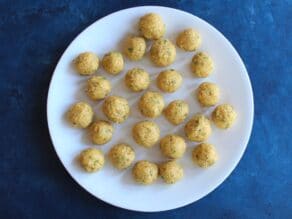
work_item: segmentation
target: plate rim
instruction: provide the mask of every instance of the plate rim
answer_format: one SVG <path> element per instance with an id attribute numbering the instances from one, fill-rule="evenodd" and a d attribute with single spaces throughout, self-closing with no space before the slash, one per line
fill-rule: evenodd
<path id="1" fill-rule="evenodd" d="M 73 39 L 68 45 L 58 60 L 57 64 L 55 67 L 49 83 L 49 88 L 47 93 L 46 110 L 46 116 L 48 129 L 50 138 L 55 152 L 59 160 L 68 174 L 81 188 L 94 197 L 110 205 L 120 208 L 133 211 L 140 212 L 160 212 L 177 209 L 192 204 L 208 195 L 218 188 L 231 174 L 234 171 L 241 160 L 245 152 L 249 142 L 251 135 L 253 127 L 254 121 L 254 96 L 253 92 L 252 85 L 248 72 L 244 63 L 241 57 L 237 51 L 228 39 L 217 29 L 212 25 L 203 19 L 193 14 L 186 11 L 170 7 L 161 6 L 153 5 L 146 5 L 142 6 L 139 6 L 122 9 L 108 14 L 96 20 L 76 35 Z M 56 70 L 60 64 L 60 61 L 64 56 L 69 48 L 76 39 L 84 32 L 91 27 L 96 23 L 113 15 L 122 12 L 132 10 L 138 8 L 145 8 L 155 10 L 164 9 L 176 11 L 179 13 L 183 13 L 187 15 L 195 18 L 208 25 L 212 30 L 216 32 L 223 37 L 226 41 L 228 45 L 238 57 L 239 61 L 242 65 L 244 71 L 247 78 L 249 90 L 251 95 L 251 121 L 244 144 L 245 146 L 240 155 L 238 161 L 234 163 L 230 169 L 229 173 L 222 177 L 216 185 L 208 192 L 199 198 L 195 198 L 190 201 L 185 201 L 173 208 L 162 208 L 159 210 L 156 209 L 152 210 L 144 210 L 132 208 L 128 206 L 122 206 L 117 203 L 111 202 L 99 197 L 92 193 L 86 188 L 77 181 L 74 177 L 67 169 L 57 151 L 54 138 L 51 133 L 52 133 L 53 126 L 50 122 L 49 108 L 51 97 L 52 84 L 55 76 Z"/>

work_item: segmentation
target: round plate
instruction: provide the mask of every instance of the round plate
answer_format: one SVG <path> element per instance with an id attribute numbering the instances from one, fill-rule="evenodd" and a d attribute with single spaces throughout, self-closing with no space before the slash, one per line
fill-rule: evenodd
<path id="1" fill-rule="evenodd" d="M 185 12 L 171 8 L 150 6 L 132 8 L 116 12 L 97 21 L 82 32 L 67 48 L 57 65 L 51 81 L 47 103 L 47 113 L 49 130 L 54 147 L 61 161 L 68 172 L 83 188 L 96 197 L 110 204 L 127 209 L 150 212 L 167 210 L 177 208 L 198 200 L 208 194 L 223 182 L 236 166 L 245 151 L 252 128 L 253 118 L 253 98 L 251 84 L 245 67 L 237 52 L 225 37 L 208 23 L 199 18 Z M 131 137 L 131 129 L 134 123 L 146 119 L 137 111 L 137 101 L 143 93 L 132 93 L 125 87 L 123 79 L 127 70 L 134 67 L 140 67 L 145 69 L 150 73 L 152 81 L 149 90 L 156 90 L 155 79 L 158 73 L 164 69 L 153 66 L 147 54 L 143 61 L 133 62 L 126 59 L 125 71 L 114 77 L 104 72 L 101 67 L 98 71 L 97 75 L 103 75 L 111 81 L 113 89 L 110 95 L 119 95 L 127 98 L 131 106 L 131 116 L 122 124 L 114 124 L 115 131 L 113 139 L 108 143 L 102 146 L 95 146 L 91 144 L 86 135 L 86 131 L 70 127 L 65 118 L 65 114 L 71 104 L 81 100 L 89 102 L 94 108 L 97 118 L 106 119 L 101 110 L 102 102 L 94 102 L 89 100 L 84 93 L 84 86 L 88 77 L 78 75 L 72 66 L 72 60 L 80 53 L 86 51 L 94 51 L 101 59 L 105 53 L 114 50 L 121 50 L 122 41 L 128 34 L 138 34 L 137 23 L 140 17 L 149 12 L 154 12 L 160 14 L 166 24 L 166 32 L 165 36 L 174 42 L 178 33 L 186 28 L 192 27 L 198 30 L 202 37 L 202 44 L 199 50 L 207 52 L 212 58 L 215 65 L 215 69 L 212 75 L 205 79 L 195 78 L 190 71 L 190 61 L 195 52 L 185 52 L 177 48 L 177 57 L 175 61 L 169 68 L 174 68 L 183 74 L 184 82 L 181 88 L 173 94 L 163 94 L 166 102 L 176 99 L 184 99 L 190 104 L 190 117 L 199 112 L 209 116 L 214 108 L 201 108 L 195 99 L 194 92 L 198 85 L 204 81 L 216 82 L 221 89 L 221 96 L 220 103 L 231 103 L 239 115 L 234 126 L 228 130 L 220 130 L 213 125 L 213 133 L 207 141 L 215 145 L 220 158 L 215 165 L 207 169 L 202 169 L 192 163 L 191 152 L 196 143 L 187 141 L 188 147 L 184 157 L 179 160 L 184 168 L 185 174 L 184 179 L 173 185 L 167 185 L 160 179 L 152 185 L 145 186 L 136 184 L 131 175 L 131 168 L 124 171 L 118 171 L 107 161 L 103 169 L 98 172 L 90 174 L 83 171 L 76 161 L 76 156 L 84 149 L 91 146 L 99 148 L 106 154 L 112 145 L 121 142 L 127 143 L 134 147 L 136 154 L 136 160 L 146 159 L 155 162 L 165 161 L 159 150 L 158 144 L 151 149 L 146 149 L 136 144 Z M 161 116 L 154 121 L 159 124 L 161 131 L 161 137 L 172 132 L 184 136 L 183 131 L 184 124 L 177 126 L 170 125 L 162 115 Z"/>

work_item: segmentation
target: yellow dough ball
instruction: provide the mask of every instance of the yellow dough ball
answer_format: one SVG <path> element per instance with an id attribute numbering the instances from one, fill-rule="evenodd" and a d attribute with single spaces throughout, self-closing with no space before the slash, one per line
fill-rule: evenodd
<path id="1" fill-rule="evenodd" d="M 92 107 L 88 104 L 84 102 L 79 102 L 71 106 L 67 113 L 67 117 L 69 122 L 75 127 L 80 128 L 84 128 L 88 127 L 91 123 L 93 119 L 94 113 Z"/>
<path id="2" fill-rule="evenodd" d="M 132 90 L 132 91 L 137 92 L 144 90 L 148 88 L 150 83 L 150 78 L 148 73 L 144 70 L 140 68 L 134 68 L 130 70 L 129 70 L 126 75 L 125 78 L 125 82 L 127 87 Z"/>
<path id="3" fill-rule="evenodd" d="M 91 52 L 83 52 L 85 53 L 81 53 L 74 61 L 75 68 L 80 75 L 90 75 L 97 71 L 99 66 L 99 61 L 98 56 Z"/>
<path id="4" fill-rule="evenodd" d="M 102 60 L 102 65 L 105 71 L 111 74 L 116 75 L 122 71 L 124 67 L 124 62 L 122 54 L 118 52 L 112 52 L 105 54 Z"/>
<path id="5" fill-rule="evenodd" d="M 151 184 L 157 179 L 158 175 L 158 168 L 156 164 L 145 160 L 144 160 L 137 162 L 134 166 L 132 172 L 133 178 L 134 178 L 136 182 L 146 185 Z"/>
<path id="6" fill-rule="evenodd" d="M 203 82 L 202 85 L 201 83 L 197 89 L 196 95 L 199 102 L 203 107 L 213 106 L 218 103 L 220 94 L 220 92 L 219 88 L 216 84 L 208 82 Z"/>
<path id="7" fill-rule="evenodd" d="M 128 117 L 130 113 L 130 108 L 128 104 L 128 102 L 125 98 L 117 96 L 110 96 L 105 99 L 105 100 L 102 108 L 104 113 L 107 117 L 107 118 L 113 122 L 117 123 L 121 123 L 125 121 Z"/>
<path id="8" fill-rule="evenodd" d="M 210 135 L 212 131 L 211 129 L 211 125 L 209 119 L 207 119 L 204 115 L 198 114 L 188 121 L 184 128 L 185 133 L 187 138 L 192 141 L 201 142 L 206 140 Z"/>
<path id="9" fill-rule="evenodd" d="M 132 130 L 132 134 L 134 139 L 136 143 L 147 148 L 153 147 L 156 142 L 158 142 L 160 135 L 160 131 L 159 126 L 155 123 L 151 121 L 143 121 L 135 124 Z"/>
<path id="10" fill-rule="evenodd" d="M 165 31 L 165 25 L 160 15 L 153 13 L 149 13 L 140 18 L 139 25 L 139 30 L 142 36 L 143 36 L 147 39 L 158 39 L 162 37 L 164 35 Z"/>
<path id="11" fill-rule="evenodd" d="M 226 129 L 232 126 L 235 121 L 237 117 L 237 114 L 231 105 L 227 104 L 218 105 L 212 113 L 212 119 L 215 124 L 218 128 L 225 129 Z"/>
<path id="12" fill-rule="evenodd" d="M 176 57 L 176 51 L 175 47 L 170 40 L 166 39 L 158 39 L 160 40 L 156 40 L 152 45 L 150 51 L 150 58 L 151 60 L 156 66 L 163 67 L 167 66 L 173 63 Z"/>
<path id="13" fill-rule="evenodd" d="M 192 156 L 193 161 L 199 166 L 203 168 L 206 168 L 212 165 L 216 162 L 218 158 L 217 153 L 213 145 L 206 143 L 201 143 L 193 149 Z"/>
<path id="14" fill-rule="evenodd" d="M 108 122 L 104 121 L 97 121 L 92 124 L 91 125 L 89 129 L 89 135 L 93 143 L 96 144 L 101 145 L 106 143 L 110 141 L 112 137 L 114 130 L 113 126 Z"/>
<path id="15" fill-rule="evenodd" d="M 182 83 L 183 79 L 180 73 L 172 69 L 171 70 L 167 70 L 163 71 L 158 75 L 157 80 L 157 85 L 159 89 L 165 92 L 174 92 L 179 89 Z"/>
<path id="16" fill-rule="evenodd" d="M 103 153 L 99 150 L 94 148 L 89 148 L 82 151 L 79 156 L 79 161 L 84 170 L 88 172 L 95 172 L 99 170 L 103 167 L 105 161 Z"/>
<path id="17" fill-rule="evenodd" d="M 88 96 L 89 97 L 93 100 L 100 100 L 104 98 L 110 93 L 111 89 L 111 85 L 109 81 L 105 78 L 101 76 L 93 76 L 87 81 L 86 88 L 86 92 Z"/>
<path id="18" fill-rule="evenodd" d="M 182 49 L 186 51 L 193 51 L 197 49 L 201 44 L 201 38 L 199 34 L 196 30 L 189 28 L 190 29 L 186 29 L 179 34 L 176 41 L 177 46 Z"/>
<path id="19" fill-rule="evenodd" d="M 139 37 L 133 36 L 132 37 L 128 37 L 125 43 L 124 52 L 124 53 L 130 60 L 135 61 L 142 59 L 146 51 L 146 43 L 144 38 L 143 37 Z"/>
<path id="20" fill-rule="evenodd" d="M 160 94 L 161 93 L 148 91 L 141 97 L 138 104 L 139 106 L 140 112 L 145 116 L 150 118 L 154 118 L 160 116 L 163 110 L 165 104 L 164 101 L 163 96 Z"/>
<path id="21" fill-rule="evenodd" d="M 173 184 L 182 179 L 184 174 L 184 172 L 182 166 L 180 165 L 175 161 L 169 161 L 159 165 L 159 175 L 161 176 L 165 183 L 169 184 Z"/>
<path id="22" fill-rule="evenodd" d="M 133 149 L 133 148 L 126 144 L 116 144 L 118 145 L 113 146 L 110 151 L 109 153 L 109 157 L 114 167 L 115 167 L 120 170 L 128 168 L 131 165 L 135 158 L 135 153 Z"/>
<path id="23" fill-rule="evenodd" d="M 213 66 L 213 62 L 211 58 L 208 54 L 202 52 L 198 52 L 192 59 L 191 66 L 192 71 L 197 77 L 204 78 L 209 76 L 212 72 L 214 67 Z"/>
<path id="24" fill-rule="evenodd" d="M 186 148 L 186 144 L 184 139 L 181 137 L 180 136 L 171 134 L 172 135 L 168 135 L 161 139 L 160 144 L 160 148 L 163 154 L 167 157 L 172 159 L 176 159 L 182 157 L 185 152 Z"/>
<path id="25" fill-rule="evenodd" d="M 182 123 L 187 117 L 189 113 L 189 107 L 187 103 L 185 101 L 181 100 L 174 100 L 165 108 L 164 113 L 165 116 L 168 121 L 174 125 L 177 125 Z"/>

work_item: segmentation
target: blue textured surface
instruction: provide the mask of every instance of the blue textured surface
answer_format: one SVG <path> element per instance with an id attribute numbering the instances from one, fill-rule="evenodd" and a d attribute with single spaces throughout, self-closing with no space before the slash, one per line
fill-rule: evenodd
<path id="1" fill-rule="evenodd" d="M 292 148 L 290 138 L 291 134 L 292 52 L 292 0 L 270 1 L 264 0 L 204 1 L 178 1 L 149 1 L 117 1 L 113 0 L 93 1 L 8 1 L 0 1 L 0 94 L 0 145 L 0 218 L 133 218 L 137 217 L 146 218 L 261 218 L 292 218 Z M 110 206 L 88 194 L 73 181 L 59 162 L 51 144 L 46 123 L 46 99 L 49 82 L 54 68 L 63 51 L 79 32 L 96 20 L 112 12 L 125 8 L 140 5 L 156 5 L 158 4 L 178 8 L 192 13 L 204 19 L 216 27 L 231 41 L 242 57 L 248 69 L 253 86 L 255 101 L 255 118 L 253 132 L 246 153 L 237 168 L 227 180 L 212 193 L 198 202 L 176 210 L 153 214 L 132 212 Z"/>

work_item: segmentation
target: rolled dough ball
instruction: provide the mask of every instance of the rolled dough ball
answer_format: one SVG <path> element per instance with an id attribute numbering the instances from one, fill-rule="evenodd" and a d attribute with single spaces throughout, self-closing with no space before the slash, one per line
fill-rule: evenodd
<path id="1" fill-rule="evenodd" d="M 156 164 L 145 160 L 144 160 L 137 162 L 134 166 L 132 172 L 132 174 L 136 182 L 141 183 L 139 184 L 147 185 L 151 184 L 157 179 L 158 175 L 158 168 Z"/>
<path id="2" fill-rule="evenodd" d="M 128 117 L 130 113 L 130 108 L 128 104 L 128 102 L 125 98 L 118 96 L 110 96 L 106 98 L 103 104 L 103 108 L 102 108 L 104 113 L 107 117 L 107 118 L 113 122 L 117 123 L 121 123 L 125 121 Z"/>
<path id="3" fill-rule="evenodd" d="M 163 154 L 167 157 L 172 159 L 176 159 L 182 157 L 185 152 L 186 148 L 186 144 L 184 139 L 181 136 L 171 134 L 166 136 L 160 140 L 160 148 Z"/>
<path id="4" fill-rule="evenodd" d="M 182 83 L 183 79 L 180 73 L 174 70 L 175 69 L 172 69 L 163 71 L 158 75 L 157 80 L 157 85 L 159 89 L 165 92 L 169 92 L 170 93 L 174 92 L 179 89 Z"/>
<path id="5" fill-rule="evenodd" d="M 158 142 L 160 135 L 160 131 L 159 126 L 155 123 L 151 121 L 143 121 L 135 124 L 132 130 L 133 137 L 137 144 L 138 144 L 147 148 L 153 147 L 156 142 Z"/>
<path id="6" fill-rule="evenodd" d="M 139 30 L 142 36 L 144 36 L 146 39 L 155 40 L 160 38 L 164 35 L 165 31 L 165 25 L 160 15 L 153 13 L 149 13 L 140 18 L 139 25 Z"/>
<path id="7" fill-rule="evenodd" d="M 110 141 L 112 138 L 114 130 L 113 126 L 108 122 L 99 120 L 91 124 L 89 130 L 89 135 L 93 143 L 96 144 L 101 145 L 106 143 Z"/>
<path id="8" fill-rule="evenodd" d="M 169 184 L 173 184 L 182 179 L 184 172 L 182 166 L 180 165 L 175 161 L 169 161 L 164 163 L 163 163 L 159 165 L 159 175 L 161 176 L 165 183 Z"/>
<path id="9" fill-rule="evenodd" d="M 159 67 L 163 67 L 168 66 L 173 63 L 176 57 L 176 51 L 175 47 L 170 40 L 166 39 L 161 39 L 154 41 L 154 42 L 151 47 L 150 52 L 150 58 L 151 60 L 155 65 Z"/>
<path id="10" fill-rule="evenodd" d="M 140 99 L 138 105 L 141 113 L 145 116 L 150 118 L 154 118 L 160 116 L 163 110 L 165 104 L 164 101 L 163 97 L 160 93 L 156 92 L 147 91 Z"/>
<path id="11" fill-rule="evenodd" d="M 94 148 L 89 148 L 82 151 L 79 156 L 79 161 L 84 170 L 88 172 L 95 172 L 99 170 L 103 167 L 105 161 L 103 153 L 99 150 Z"/>
<path id="12" fill-rule="evenodd" d="M 212 72 L 214 68 L 212 59 L 211 58 L 208 54 L 201 52 L 199 52 L 192 58 L 191 67 L 192 72 L 198 77 L 203 78 L 208 77 Z"/>
<path id="13" fill-rule="evenodd" d="M 203 168 L 205 168 L 209 167 L 214 164 L 217 160 L 218 158 L 217 153 L 213 145 L 206 143 L 201 143 L 193 149 L 192 156 L 193 161 L 198 165 Z"/>
<path id="14" fill-rule="evenodd" d="M 94 113 L 92 107 L 88 104 L 84 102 L 78 102 L 71 106 L 67 113 L 67 118 L 70 123 L 75 127 L 80 128 L 84 128 L 88 127 L 91 123 L 93 119 Z"/>
<path id="15" fill-rule="evenodd" d="M 210 121 L 204 115 L 198 114 L 192 118 L 187 123 L 184 128 L 185 133 L 187 138 L 191 141 L 201 142 L 207 140 L 211 133 L 212 132 L 211 127 Z"/>
<path id="16" fill-rule="evenodd" d="M 97 71 L 99 66 L 99 61 L 98 56 L 91 52 L 85 52 L 80 54 L 79 54 L 77 58 L 75 58 L 74 63 L 75 68 L 80 75 L 90 75 Z"/>
<path id="17" fill-rule="evenodd" d="M 230 128 L 234 123 L 237 117 L 237 114 L 231 105 L 227 104 L 224 104 L 217 106 L 213 112 L 212 113 L 212 119 L 215 124 L 218 128 L 225 129 Z"/>
<path id="18" fill-rule="evenodd" d="M 126 144 L 120 143 L 122 144 L 118 144 L 112 147 L 109 153 L 109 157 L 114 167 L 121 170 L 124 169 L 128 168 L 131 165 L 135 158 L 135 153 L 134 149 L 130 146 Z"/>

